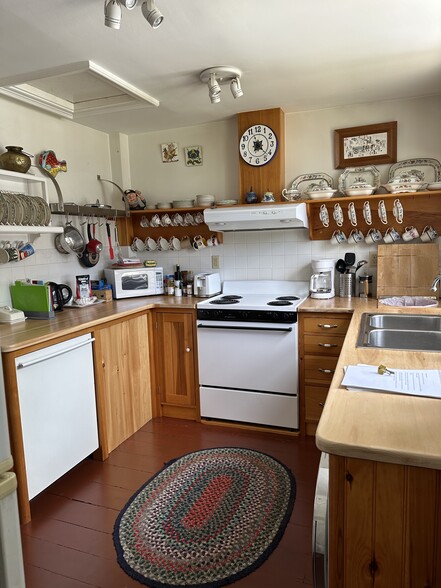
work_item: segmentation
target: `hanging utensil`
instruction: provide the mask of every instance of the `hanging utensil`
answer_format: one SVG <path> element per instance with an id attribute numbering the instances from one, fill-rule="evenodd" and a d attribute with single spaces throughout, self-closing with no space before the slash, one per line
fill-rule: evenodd
<path id="1" fill-rule="evenodd" d="M 344 259 L 344 261 L 346 265 L 346 267 L 350 267 L 354 265 L 356 257 L 354 253 L 346 253 Z"/>
<path id="2" fill-rule="evenodd" d="M 346 268 L 346 264 L 344 260 L 343 259 L 339 259 L 336 263 L 336 267 L 335 265 L 337 271 L 342 274 L 345 272 Z"/>
<path id="3" fill-rule="evenodd" d="M 368 262 L 366 260 L 362 260 L 358 262 L 356 268 L 355 267 L 355 272 L 357 272 L 362 266 L 367 264 Z"/>
<path id="4" fill-rule="evenodd" d="M 110 228 L 110 224 L 107 220 L 106 222 L 106 227 L 109 245 L 109 255 L 111 260 L 113 260 L 115 258 L 114 251 L 112 245 Z"/>
<path id="5" fill-rule="evenodd" d="M 94 267 L 98 262 L 100 257 L 99 252 L 91 251 L 86 247 L 79 261 L 86 267 Z M 93 239 L 92 235 L 90 221 L 87 224 L 87 233 L 89 244 Z"/>
<path id="6" fill-rule="evenodd" d="M 120 250 L 118 231 L 118 227 L 116 217 L 115 219 L 114 229 L 114 233 L 115 253 L 116 257 L 118 261 L 122 260 L 121 249 Z"/>

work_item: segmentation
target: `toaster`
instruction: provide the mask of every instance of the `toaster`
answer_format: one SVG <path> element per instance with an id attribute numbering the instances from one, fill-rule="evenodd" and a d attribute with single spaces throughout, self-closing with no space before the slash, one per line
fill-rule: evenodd
<path id="1" fill-rule="evenodd" d="M 210 297 L 221 293 L 221 284 L 220 275 L 217 273 L 200 273 L 195 275 L 194 280 L 194 295 L 200 297 Z"/>

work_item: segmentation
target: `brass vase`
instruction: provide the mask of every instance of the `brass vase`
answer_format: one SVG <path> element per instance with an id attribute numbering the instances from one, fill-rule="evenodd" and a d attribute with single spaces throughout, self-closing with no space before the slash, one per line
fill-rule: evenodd
<path id="1" fill-rule="evenodd" d="M 0 155 L 0 168 L 6 170 L 24 173 L 28 171 L 31 165 L 31 158 L 27 154 L 23 152 L 23 148 L 18 146 L 6 146 L 6 151 Z"/>

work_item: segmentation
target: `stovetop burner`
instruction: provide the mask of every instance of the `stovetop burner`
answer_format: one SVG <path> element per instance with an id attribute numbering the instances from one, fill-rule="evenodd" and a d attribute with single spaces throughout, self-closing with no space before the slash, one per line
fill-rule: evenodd
<path id="1" fill-rule="evenodd" d="M 237 299 L 242 297 L 237 297 L 237 298 L 225 296 L 216 300 L 211 301 L 209 302 L 210 304 L 221 305 L 237 304 L 239 303 L 239 299 Z"/>
<path id="2" fill-rule="evenodd" d="M 237 295 L 224 295 L 219 298 L 220 300 L 224 300 L 228 299 L 231 300 L 239 300 L 243 298 L 243 296 Z"/>
<path id="3" fill-rule="evenodd" d="M 268 304 L 266 305 L 273 306 L 291 306 L 294 304 L 288 300 L 278 299 L 266 303 Z"/>
<path id="4" fill-rule="evenodd" d="M 299 300 L 301 299 L 297 296 L 291 295 L 289 296 L 281 296 L 276 298 L 276 300 L 287 301 L 294 301 Z"/>

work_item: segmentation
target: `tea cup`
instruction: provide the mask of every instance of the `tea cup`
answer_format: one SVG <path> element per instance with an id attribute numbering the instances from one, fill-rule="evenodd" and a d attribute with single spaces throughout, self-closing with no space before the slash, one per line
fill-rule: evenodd
<path id="1" fill-rule="evenodd" d="M 335 203 L 334 208 L 333 217 L 337 225 L 341 227 L 343 225 L 344 219 L 343 212 L 341 207 L 339 203 Z"/>
<path id="2" fill-rule="evenodd" d="M 439 236 L 436 230 L 431 226 L 426 226 L 423 230 L 420 237 L 422 242 L 430 242 L 436 240 Z"/>
<path id="3" fill-rule="evenodd" d="M 275 198 L 273 193 L 269 191 L 268 191 L 264 193 L 264 194 L 261 201 L 264 202 L 275 202 Z"/>
<path id="4" fill-rule="evenodd" d="M 218 240 L 216 235 L 211 235 L 207 240 L 207 246 L 211 247 L 213 246 L 217 246 L 218 244 Z"/>
<path id="5" fill-rule="evenodd" d="M 403 221 L 404 212 L 403 207 L 399 199 L 395 199 L 393 207 L 393 214 L 397 222 L 401 224 Z"/>
<path id="6" fill-rule="evenodd" d="M 194 216 L 194 220 L 196 224 L 203 224 L 204 222 L 204 217 L 202 213 L 200 212 L 199 212 Z"/>
<path id="7" fill-rule="evenodd" d="M 132 242 L 131 247 L 132 251 L 137 252 L 145 251 L 146 250 L 146 246 L 143 240 L 139 238 L 135 237 Z"/>
<path id="8" fill-rule="evenodd" d="M 140 226 L 144 228 L 148 227 L 149 226 L 149 222 L 146 216 L 142 216 L 140 223 Z"/>
<path id="9" fill-rule="evenodd" d="M 145 240 L 145 244 L 148 251 L 154 251 L 156 250 L 158 246 L 156 241 L 152 238 L 151 237 L 147 237 Z"/>
<path id="10" fill-rule="evenodd" d="M 181 242 L 177 237 L 173 236 L 169 239 L 169 246 L 170 250 L 178 251 L 181 250 Z"/>
<path id="11" fill-rule="evenodd" d="M 410 227 L 406 227 L 404 232 L 401 237 L 402 237 L 403 241 L 408 242 L 418 238 L 419 237 L 419 233 L 417 229 L 413 226 L 408 226 Z"/>
<path id="12" fill-rule="evenodd" d="M 348 243 L 355 244 L 362 243 L 360 242 L 364 241 L 364 236 L 361 230 L 355 229 L 353 229 L 350 233 L 348 237 Z"/>
<path id="13" fill-rule="evenodd" d="M 386 231 L 385 235 L 384 235 L 383 239 L 386 244 L 390 244 L 395 242 L 399 240 L 401 237 L 397 230 L 393 227 L 389 227 Z"/>
<path id="14" fill-rule="evenodd" d="M 183 225 L 183 220 L 184 220 L 181 214 L 177 213 L 175 213 L 172 217 L 172 225 L 175 226 L 179 226 Z"/>
<path id="15" fill-rule="evenodd" d="M 181 249 L 188 249 L 192 247 L 192 245 L 190 237 L 188 235 L 181 237 Z"/>
<path id="16" fill-rule="evenodd" d="M 185 224 L 188 225 L 195 225 L 195 221 L 193 215 L 190 213 L 186 213 L 184 219 Z"/>
<path id="17" fill-rule="evenodd" d="M 159 237 L 157 240 L 157 247 L 159 251 L 167 251 L 170 249 L 170 245 L 167 239 L 163 237 Z"/>
<path id="18" fill-rule="evenodd" d="M 207 243 L 206 239 L 205 239 L 200 235 L 198 235 L 193 238 L 193 242 L 192 245 L 195 250 L 199 250 L 206 247 Z"/>
<path id="19" fill-rule="evenodd" d="M 375 244 L 382 240 L 382 236 L 381 232 L 377 229 L 373 228 L 370 228 L 365 238 L 365 242 L 368 244 Z"/>
<path id="20" fill-rule="evenodd" d="M 161 220 L 158 214 L 154 214 L 150 221 L 150 226 L 153 227 L 159 227 L 161 224 Z"/>
<path id="21" fill-rule="evenodd" d="M 366 224 L 371 225 L 372 223 L 372 215 L 370 206 L 369 201 L 365 201 L 363 205 L 363 216 L 365 220 Z"/>
<path id="22" fill-rule="evenodd" d="M 329 227 L 329 214 L 327 208 L 325 204 L 321 204 L 319 216 L 323 226 L 325 227 Z"/>
<path id="23" fill-rule="evenodd" d="M 19 250 L 15 247 L 6 247 L 0 249 L 0 263 L 7 263 L 13 261 L 18 261 L 19 259 Z"/>
<path id="24" fill-rule="evenodd" d="M 332 244 L 334 244 L 338 245 L 347 241 L 346 235 L 345 235 L 343 231 L 339 230 L 335 230 L 330 240 Z"/>
<path id="25" fill-rule="evenodd" d="M 164 227 L 170 226 L 172 223 L 172 221 L 167 213 L 161 216 L 161 225 Z"/>

